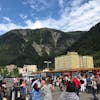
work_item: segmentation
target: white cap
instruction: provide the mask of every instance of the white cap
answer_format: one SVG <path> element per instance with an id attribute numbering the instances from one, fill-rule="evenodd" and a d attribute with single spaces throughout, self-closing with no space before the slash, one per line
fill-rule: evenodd
<path id="1" fill-rule="evenodd" d="M 41 87 L 41 82 L 40 84 L 39 80 L 35 80 L 32 84 L 32 88 L 35 84 L 36 83 L 37 83 L 39 88 Z"/>

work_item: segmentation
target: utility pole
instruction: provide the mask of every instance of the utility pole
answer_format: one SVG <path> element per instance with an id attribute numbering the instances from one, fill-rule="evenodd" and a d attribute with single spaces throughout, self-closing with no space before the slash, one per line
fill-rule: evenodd
<path id="1" fill-rule="evenodd" d="M 49 69 L 49 64 L 53 62 L 50 61 L 45 61 L 43 62 L 47 64 L 47 68 Z"/>

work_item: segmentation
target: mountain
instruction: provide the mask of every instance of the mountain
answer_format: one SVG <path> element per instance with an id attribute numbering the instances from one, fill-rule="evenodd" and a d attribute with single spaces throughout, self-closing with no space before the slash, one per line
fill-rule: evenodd
<path id="1" fill-rule="evenodd" d="M 33 30 L 29 29 L 20 29 L 12 30 L 8 32 L 1 36 L 0 37 L 0 66 L 4 66 L 10 64 L 15 64 L 19 66 L 23 66 L 25 64 L 37 64 L 39 69 L 43 69 L 47 65 L 43 62 L 47 60 L 52 61 L 52 63 L 50 67 L 54 67 L 54 57 L 60 55 L 67 53 L 67 51 L 77 51 L 79 54 L 84 55 L 92 55 L 94 58 L 94 63 L 96 67 L 100 66 L 100 23 L 99 23 L 94 26 L 88 31 L 83 31 L 85 32 L 80 31 L 72 32 L 63 32 L 58 30 L 46 28 L 37 29 Z"/>
<path id="2" fill-rule="evenodd" d="M 3 66 L 10 64 L 15 64 L 19 66 L 23 66 L 25 64 L 36 64 L 41 69 L 45 67 L 46 65 L 44 63 L 45 60 L 49 60 L 52 61 L 52 67 L 54 62 L 54 57 L 62 54 L 73 44 L 84 35 L 84 32 L 79 31 L 77 32 L 63 32 L 58 30 L 46 28 L 40 28 L 42 29 L 37 29 L 33 30 L 29 29 L 20 29 L 12 30 L 8 32 L 1 36 L 0 37 L 0 65 Z"/>
<path id="3" fill-rule="evenodd" d="M 100 22 L 94 26 L 87 32 L 77 41 L 69 48 L 66 50 L 72 51 L 76 51 L 81 54 L 84 55 L 92 55 L 94 58 L 94 64 L 97 68 L 98 67 L 100 66 Z"/>

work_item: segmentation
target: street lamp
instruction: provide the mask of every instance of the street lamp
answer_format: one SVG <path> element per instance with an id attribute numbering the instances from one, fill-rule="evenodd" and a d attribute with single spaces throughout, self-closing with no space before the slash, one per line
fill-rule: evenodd
<path id="1" fill-rule="evenodd" d="M 50 61 L 45 61 L 43 62 L 47 64 L 47 68 L 49 69 L 49 64 L 53 62 Z"/>

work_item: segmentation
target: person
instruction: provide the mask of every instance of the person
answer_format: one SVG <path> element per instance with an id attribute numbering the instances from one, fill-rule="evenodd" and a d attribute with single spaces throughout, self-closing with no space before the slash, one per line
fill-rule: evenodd
<path id="1" fill-rule="evenodd" d="M 13 78 L 14 82 L 14 84 L 18 85 L 19 82 L 17 78 Z"/>
<path id="2" fill-rule="evenodd" d="M 58 100 L 79 100 L 79 98 L 75 92 L 75 84 L 72 82 L 70 80 L 67 84 L 66 91 L 63 91 Z"/>
<path id="3" fill-rule="evenodd" d="M 54 84 L 51 84 L 50 79 L 48 77 L 47 79 L 42 81 L 41 84 L 42 84 L 42 88 L 41 88 L 43 96 L 43 100 L 52 100 L 52 93 L 54 90 Z"/>
<path id="4" fill-rule="evenodd" d="M 81 92 L 85 92 L 86 90 L 86 83 L 87 85 L 85 76 L 84 74 L 80 80 L 81 84 L 81 90 L 80 88 Z"/>
<path id="5" fill-rule="evenodd" d="M 79 76 L 73 76 L 75 77 L 71 80 L 75 85 L 75 91 L 78 96 L 79 96 L 79 94 L 81 83 L 79 78 L 77 77 Z"/>
<path id="6" fill-rule="evenodd" d="M 26 80 L 23 80 L 21 85 L 19 86 L 22 88 L 22 92 L 25 96 L 27 93 L 27 87 Z"/>
<path id="7" fill-rule="evenodd" d="M 32 88 L 36 82 L 37 83 L 39 88 L 41 88 L 41 84 L 39 79 L 33 79 L 32 82 Z"/>
<path id="8" fill-rule="evenodd" d="M 35 83 L 34 83 L 32 91 L 32 100 L 43 100 L 42 97 L 42 93 L 39 87 L 37 82 Z"/>
<path id="9" fill-rule="evenodd" d="M 100 76 L 99 75 L 95 76 L 97 77 L 97 93 L 100 93 Z"/>
<path id="10" fill-rule="evenodd" d="M 97 84 L 95 78 L 93 78 L 92 83 L 91 87 L 92 85 L 92 92 L 94 99 L 92 100 L 98 100 L 98 98 L 96 94 L 97 92 Z"/>
<path id="11" fill-rule="evenodd" d="M 92 86 L 92 80 L 90 75 L 87 75 L 86 82 L 87 83 L 86 86 L 86 91 L 89 93 L 93 92 L 92 91 L 91 84 Z"/>
<path id="12" fill-rule="evenodd" d="M 4 100 L 4 98 L 7 98 L 7 90 L 6 83 L 3 79 L 0 83 L 0 100 Z"/>
<path id="13" fill-rule="evenodd" d="M 4 99 L 3 98 L 2 93 L 2 87 L 0 83 L 0 100 Z"/>

